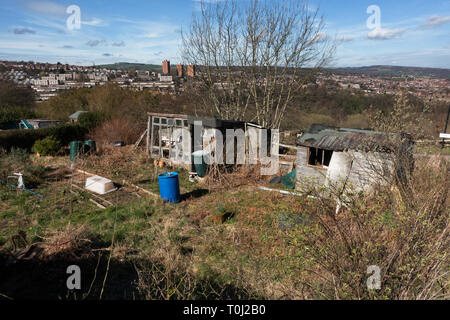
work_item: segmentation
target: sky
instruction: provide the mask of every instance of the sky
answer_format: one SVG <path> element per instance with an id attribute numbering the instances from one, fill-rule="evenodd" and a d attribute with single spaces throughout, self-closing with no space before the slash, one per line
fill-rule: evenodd
<path id="1" fill-rule="evenodd" d="M 162 60 L 168 59 L 173 64 L 181 62 L 179 55 L 181 41 L 180 31 L 188 29 L 193 15 L 199 10 L 199 0 L 63 0 L 59 1 L 17 0 L 0 0 L 0 60 L 18 60 L 85 65 L 125 62 L 161 64 Z M 373 65 L 391 65 L 425 67 L 450 68 L 450 0 L 309 0 L 311 10 L 319 9 L 326 23 L 324 35 L 339 42 L 334 59 L 329 66 L 336 67 L 353 67 Z M 375 24 L 375 11 L 367 9 L 371 6 L 378 6 L 380 15 L 379 24 Z M 79 8 L 80 23 L 78 29 L 76 23 L 76 11 L 68 10 L 74 5 Z"/>

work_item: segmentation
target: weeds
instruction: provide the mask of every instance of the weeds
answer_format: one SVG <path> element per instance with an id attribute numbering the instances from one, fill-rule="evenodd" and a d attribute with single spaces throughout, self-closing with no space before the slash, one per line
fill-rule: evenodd
<path id="1" fill-rule="evenodd" d="M 337 215 L 332 207 L 321 207 L 321 213 L 313 225 L 303 228 L 299 236 L 302 240 L 302 244 L 308 248 L 308 256 L 316 263 L 309 269 L 310 281 L 306 283 L 315 296 L 330 299 L 448 299 L 450 295 L 448 265 L 448 248 L 450 244 L 449 230 L 448 191 L 449 184 L 448 165 L 440 160 L 422 164 L 416 168 L 410 181 L 408 196 L 399 197 L 396 188 L 383 188 L 374 195 L 353 197 L 347 207 Z M 366 284 L 367 275 L 366 270 L 369 265 L 378 265 L 382 271 L 381 290 L 368 290 Z"/>

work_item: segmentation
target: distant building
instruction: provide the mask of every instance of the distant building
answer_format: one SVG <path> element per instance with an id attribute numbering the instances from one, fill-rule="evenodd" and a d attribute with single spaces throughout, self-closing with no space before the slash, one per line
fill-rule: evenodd
<path id="1" fill-rule="evenodd" d="M 84 113 L 86 113 L 89 111 L 78 111 L 73 114 L 69 116 L 70 122 L 73 123 L 77 123 L 80 115 Z"/>
<path id="2" fill-rule="evenodd" d="M 176 64 L 177 72 L 177 76 L 181 78 L 182 77 L 184 76 L 183 67 L 183 65 L 179 64 L 177 66 Z"/>
<path id="3" fill-rule="evenodd" d="M 137 70 L 136 73 L 137 77 L 144 80 L 148 80 L 150 77 L 150 72 L 146 70 Z"/>
<path id="4" fill-rule="evenodd" d="M 173 77 L 170 75 L 161 75 L 159 78 L 161 82 L 171 82 L 173 81 Z"/>
<path id="5" fill-rule="evenodd" d="M 63 122 L 62 121 L 56 120 L 33 119 L 29 119 L 25 120 L 21 120 L 19 124 L 20 129 L 34 129 L 47 128 L 54 127 L 59 125 Z"/>
<path id="6" fill-rule="evenodd" d="M 162 62 L 163 74 L 167 75 L 170 74 L 170 61 L 166 60 L 165 60 Z"/>
<path id="7" fill-rule="evenodd" d="M 187 76 L 193 78 L 195 77 L 195 66 L 193 65 L 189 65 L 187 68 Z"/>

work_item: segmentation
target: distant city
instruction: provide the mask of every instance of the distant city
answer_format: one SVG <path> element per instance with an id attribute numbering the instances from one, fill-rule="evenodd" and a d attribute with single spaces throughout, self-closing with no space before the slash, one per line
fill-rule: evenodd
<path id="1" fill-rule="evenodd" d="M 169 60 L 163 60 L 161 66 L 145 67 L 149 65 L 120 64 L 96 66 L 82 66 L 63 64 L 59 63 L 55 64 L 35 62 L 0 61 L 0 81 L 12 81 L 19 85 L 30 86 L 36 93 L 37 102 L 45 101 L 67 90 L 78 88 L 90 88 L 113 82 L 123 88 L 138 90 L 150 89 L 168 92 L 170 94 L 178 94 L 185 90 L 186 80 L 194 80 L 197 74 L 201 74 L 194 65 L 185 66 L 177 63 L 176 68 L 172 68 Z M 450 82 L 448 77 L 438 75 L 419 75 L 408 73 L 391 72 L 391 75 L 375 74 L 372 69 L 356 68 L 347 69 L 326 69 L 316 74 L 315 79 L 302 86 L 307 87 L 325 87 L 329 90 L 352 90 L 361 91 L 368 95 L 375 94 L 388 94 L 393 95 L 402 90 L 425 100 L 439 100 L 450 102 L 449 92 Z M 163 70 L 161 72 L 151 70 Z"/>

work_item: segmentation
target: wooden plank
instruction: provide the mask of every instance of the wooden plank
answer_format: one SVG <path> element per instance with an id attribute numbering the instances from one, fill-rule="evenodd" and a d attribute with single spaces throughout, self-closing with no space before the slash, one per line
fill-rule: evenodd
<path id="1" fill-rule="evenodd" d="M 79 169 L 76 169 L 77 172 L 92 176 L 96 175 Z"/>
<path id="2" fill-rule="evenodd" d="M 132 187 L 149 195 L 159 198 L 159 195 L 156 194 L 152 192 L 140 187 L 129 182 L 130 181 L 123 180 L 122 182 L 124 185 L 128 185 Z"/>
<path id="3" fill-rule="evenodd" d="M 147 156 L 153 155 L 153 132 L 154 128 L 153 123 L 153 118 L 151 117 L 148 118 L 147 129 L 147 151 Z M 149 152 L 149 148 L 150 146 L 150 150 Z M 150 130 L 152 131 L 149 131 Z"/>
<path id="4" fill-rule="evenodd" d="M 93 203 L 98 207 L 102 209 L 106 209 L 106 207 L 104 206 L 92 199 L 89 199 L 89 201 Z M 75 195 L 80 196 L 80 194 L 81 193 L 77 192 L 70 190 L 71 193 Z M 71 185 L 77 187 L 79 186 L 73 185 Z"/>
<path id="5" fill-rule="evenodd" d="M 109 201 L 98 196 L 89 191 L 74 184 L 72 184 L 72 186 L 78 189 L 86 192 L 94 197 L 95 197 L 100 200 L 103 201 L 108 204 L 112 206 L 114 206 L 114 204 Z"/>
<path id="6" fill-rule="evenodd" d="M 298 150 L 299 148 L 295 146 L 287 145 L 279 143 L 279 146 L 291 149 Z"/>
<path id="7" fill-rule="evenodd" d="M 98 207 L 102 209 L 106 209 L 106 207 L 104 206 L 92 199 L 89 199 L 89 201 L 93 203 Z"/>
<path id="8" fill-rule="evenodd" d="M 147 132 L 147 128 L 142 135 L 140 137 L 136 143 L 135 142 L 134 149 L 136 149 L 138 147 L 143 139 Z"/>
<path id="9" fill-rule="evenodd" d="M 148 112 L 147 114 L 148 116 L 157 117 L 161 117 L 173 119 L 176 118 L 187 119 L 188 117 L 187 115 L 177 114 L 170 114 L 158 113 L 154 113 Z"/>

